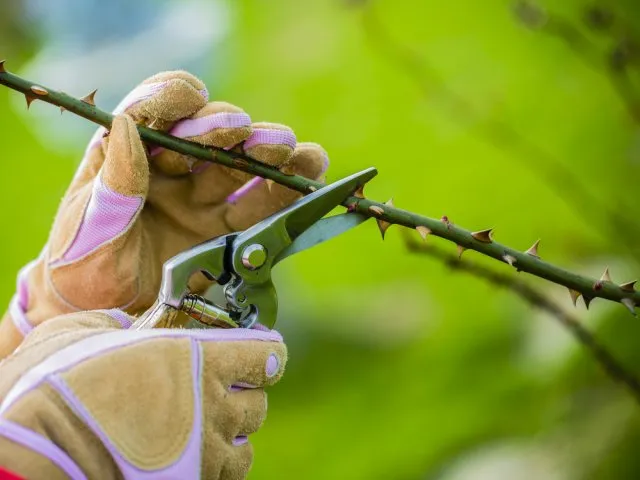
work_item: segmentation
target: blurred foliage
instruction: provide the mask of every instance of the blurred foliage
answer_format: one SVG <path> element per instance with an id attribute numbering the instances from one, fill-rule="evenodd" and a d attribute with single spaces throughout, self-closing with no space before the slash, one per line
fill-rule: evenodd
<path id="1" fill-rule="evenodd" d="M 232 26 L 209 77 L 211 95 L 243 106 L 255 119 L 291 124 L 300 140 L 321 142 L 332 158 L 329 181 L 374 164 L 381 173 L 368 187 L 366 195 L 383 201 L 392 196 L 397 205 L 435 217 L 444 216 L 472 230 L 494 226 L 501 242 L 524 249 L 540 237 L 542 258 L 596 276 L 608 263 L 616 281 L 629 280 L 638 270 L 639 251 L 620 241 L 634 235 L 600 213 L 604 207 L 636 222 L 640 198 L 632 194 L 640 177 L 640 131 L 607 66 L 611 52 L 640 27 L 640 6 L 632 0 L 601 3 L 620 28 L 593 28 L 593 4 L 580 0 L 548 1 L 541 5 L 549 15 L 566 20 L 592 43 L 602 64 L 586 61 L 567 40 L 521 24 L 507 0 L 438 2 L 401 0 L 296 2 L 292 0 L 229 2 Z M 470 277 L 454 274 L 436 261 L 409 255 L 393 226 L 383 244 L 374 224 L 367 225 L 283 263 L 275 275 L 282 308 L 279 326 L 291 347 L 290 371 L 269 396 L 269 417 L 265 428 L 253 437 L 257 457 L 250 478 L 366 479 L 477 478 L 623 479 L 640 478 L 640 465 L 635 450 L 640 433 L 640 410 L 563 329 L 513 296 Z M 59 200 L 84 148 L 59 153 L 36 141 L 32 124 L 9 105 L 13 92 L 0 88 L 1 179 L 3 271 L 0 294 L 6 303 L 14 291 L 15 272 L 41 250 Z M 640 325 L 621 307 L 596 301 L 588 313 L 581 305 L 578 315 L 632 370 L 640 372 Z M 550 162 L 522 152 L 521 141 L 543 152 L 574 177 L 549 178 L 543 171 Z M 11 50 L 12 67 L 37 46 L 18 36 Z M 530 279 L 569 308 L 569 295 L 558 287 Z M 570 186 L 579 181 L 594 201 L 586 203 Z M 496 134 L 496 122 L 516 132 L 518 140 Z M 491 268 L 506 268 L 467 252 L 468 257 Z M 119 68 L 145 59 L 119 59 Z M 596 27 L 610 21 L 597 16 Z M 631 68 L 630 84 L 638 80 Z"/>

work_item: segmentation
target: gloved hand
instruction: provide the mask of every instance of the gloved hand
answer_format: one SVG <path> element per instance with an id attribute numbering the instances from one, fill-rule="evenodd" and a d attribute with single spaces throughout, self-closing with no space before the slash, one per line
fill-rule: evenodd
<path id="1" fill-rule="evenodd" d="M 181 479 L 239 479 L 245 477 L 252 461 L 252 448 L 246 437 L 260 427 L 266 415 L 266 398 L 263 387 L 275 384 L 282 375 L 286 360 L 286 349 L 276 331 L 239 329 L 174 329 L 126 330 L 133 319 L 119 310 L 73 313 L 46 322 L 34 330 L 15 353 L 0 364 L 0 466 L 29 479 Z"/>
<path id="2" fill-rule="evenodd" d="M 217 236 L 244 229 L 287 205 L 299 197 L 298 193 L 278 185 L 271 187 L 250 175 L 218 165 L 196 161 L 171 151 L 153 148 L 148 152 L 134 127 L 137 122 L 206 145 L 239 149 L 256 159 L 289 172 L 320 180 L 328 164 L 326 152 L 316 144 L 296 142 L 296 137 L 287 126 L 265 123 L 251 123 L 249 116 L 239 108 L 224 102 L 207 102 L 207 90 L 202 82 L 186 72 L 164 72 L 148 79 L 131 92 L 116 110 L 117 115 L 109 135 L 104 128 L 97 131 L 59 209 L 47 245 L 37 260 L 23 268 L 18 277 L 17 292 L 0 327 L 0 359 L 9 354 L 36 324 L 60 314 L 103 308 L 121 308 L 132 314 L 140 313 L 153 304 L 159 288 L 162 264 L 180 251 Z M 203 276 L 191 285 L 195 292 L 201 292 L 206 286 Z"/>

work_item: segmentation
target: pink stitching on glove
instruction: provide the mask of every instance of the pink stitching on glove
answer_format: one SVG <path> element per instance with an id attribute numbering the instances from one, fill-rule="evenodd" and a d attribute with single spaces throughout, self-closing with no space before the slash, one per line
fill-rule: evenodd
<path id="1" fill-rule="evenodd" d="M 104 185 L 100 176 L 94 180 L 93 191 L 80 226 L 72 243 L 61 259 L 53 262 L 51 266 L 58 266 L 65 263 L 73 262 L 95 250 L 105 243 L 112 240 L 127 230 L 133 219 L 143 204 L 143 198 L 138 196 L 127 196 L 114 191 Z"/>

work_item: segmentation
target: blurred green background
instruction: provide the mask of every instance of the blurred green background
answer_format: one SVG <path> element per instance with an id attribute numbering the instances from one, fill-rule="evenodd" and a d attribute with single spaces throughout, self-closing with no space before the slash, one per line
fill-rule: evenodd
<path id="1" fill-rule="evenodd" d="M 367 196 L 437 218 L 446 214 L 454 223 L 473 230 L 495 226 L 498 240 L 523 251 L 540 237 L 543 259 L 595 277 L 609 264 L 615 281 L 629 281 L 638 273 L 640 256 L 637 183 L 640 177 L 640 91 L 638 87 L 640 4 L 633 1 L 550 0 L 537 5 L 495 0 L 412 1 L 406 0 L 220 1 L 104 2 L 4 0 L 0 10 L 0 53 L 10 69 L 78 95 L 99 87 L 98 105 L 111 108 L 135 84 L 156 70 L 188 68 L 206 79 L 213 97 L 240 105 L 254 118 L 292 125 L 299 139 L 321 142 L 331 156 L 330 181 L 372 165 L 381 173 L 367 188 Z M 287 338 L 291 354 L 287 376 L 269 394 L 269 417 L 264 429 L 252 437 L 257 458 L 249 478 L 368 479 L 640 479 L 640 407 L 553 318 L 533 308 L 511 293 L 450 269 L 437 260 L 408 253 L 398 226 L 391 227 L 383 243 L 374 223 L 365 226 L 281 264 L 275 276 L 282 308 L 278 327 Z M 0 300 L 6 304 L 15 290 L 15 272 L 40 252 L 57 207 L 94 127 L 37 101 L 27 113 L 21 96 L 1 87 L 0 94 L 1 261 Z M 633 372 L 640 374 L 640 324 L 621 306 L 596 300 L 588 312 L 581 301 L 575 315 Z M 568 309 L 572 307 L 566 289 L 518 274 Z M 508 274 L 511 270 L 468 251 L 462 258 Z M 456 247 L 431 237 L 428 241 L 454 252 Z"/>

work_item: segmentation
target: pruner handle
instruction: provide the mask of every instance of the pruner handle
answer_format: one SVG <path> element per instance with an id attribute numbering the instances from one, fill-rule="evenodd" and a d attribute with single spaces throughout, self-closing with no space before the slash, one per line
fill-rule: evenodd
<path id="1" fill-rule="evenodd" d="M 148 310 L 130 327 L 137 330 L 151 328 L 235 328 L 239 327 L 238 323 L 231 317 L 228 311 L 214 304 L 202 297 L 194 294 L 189 294 L 184 299 L 179 310 L 168 304 L 157 302 Z M 186 315 L 178 315 L 181 311 Z"/>

